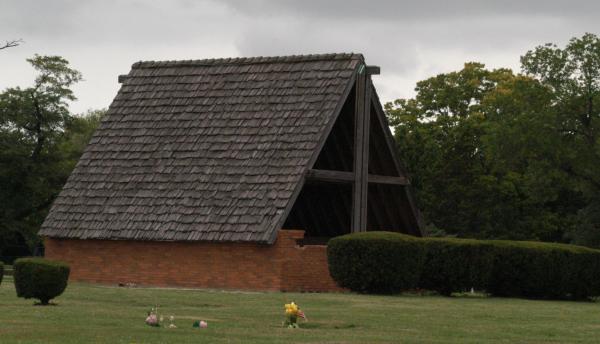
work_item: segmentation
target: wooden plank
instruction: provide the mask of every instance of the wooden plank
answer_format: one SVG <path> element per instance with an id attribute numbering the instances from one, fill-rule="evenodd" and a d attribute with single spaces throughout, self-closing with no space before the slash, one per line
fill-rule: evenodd
<path id="1" fill-rule="evenodd" d="M 345 134 L 346 128 L 345 123 L 341 122 L 335 135 L 333 142 L 336 151 L 339 158 L 341 169 L 345 171 L 352 171 L 351 161 L 345 158 L 346 156 L 345 151 L 345 147 L 349 147 L 350 143 L 345 141 Z"/>
<path id="2" fill-rule="evenodd" d="M 384 200 L 384 206 L 386 211 L 391 217 L 391 228 L 388 230 L 392 231 L 403 232 L 403 229 L 408 230 L 406 224 L 406 220 L 403 215 L 402 210 L 398 203 L 394 188 L 386 187 L 381 186 L 381 195 Z"/>
<path id="3" fill-rule="evenodd" d="M 360 172 L 361 200 L 362 203 L 361 208 L 361 231 L 367 231 L 368 209 L 368 167 L 369 163 L 370 123 L 371 95 L 370 95 L 372 86 L 370 77 L 367 75 L 365 83 L 363 110 L 363 142 L 362 151 L 363 149 L 362 158 L 362 168 Z"/>
<path id="4" fill-rule="evenodd" d="M 312 168 L 314 165 L 340 113 L 356 81 L 356 73 L 354 73 L 346 86 L 342 96 L 338 102 L 329 123 L 327 125 L 307 165 L 308 168 Z M 271 226 L 271 231 L 264 235 L 261 241 L 271 244 L 275 242 L 279 230 L 283 225 L 286 219 L 294 205 L 304 185 L 306 178 L 302 178 L 295 188 L 282 214 L 274 226 Z"/>
<path id="5" fill-rule="evenodd" d="M 355 178 L 353 188 L 353 206 L 351 232 L 358 232 L 366 230 L 367 222 L 368 177 L 369 134 L 370 114 L 371 100 L 370 102 L 370 91 L 371 86 L 370 79 L 367 75 L 364 66 L 360 66 L 356 81 L 355 124 L 354 147 L 354 170 Z"/>
<path id="6" fill-rule="evenodd" d="M 385 230 L 384 226 L 385 222 L 385 216 L 382 211 L 384 204 L 378 204 L 383 202 L 379 199 L 377 189 L 380 186 L 378 185 L 368 187 L 371 195 L 376 196 L 370 199 L 373 201 L 367 203 L 373 216 L 373 221 L 371 221 L 372 226 L 369 228 L 372 230 Z"/>
<path id="7" fill-rule="evenodd" d="M 386 190 L 385 186 L 381 184 L 375 185 L 377 192 L 378 197 L 382 204 L 382 209 L 386 217 L 387 221 L 389 227 L 382 230 L 391 231 L 395 228 L 394 224 L 395 220 L 394 212 L 390 208 L 390 202 L 386 198 Z"/>
<path id="8" fill-rule="evenodd" d="M 355 175 L 353 172 L 329 170 L 313 169 L 307 170 L 306 178 L 310 181 L 332 182 L 337 183 L 349 183 L 355 181 Z M 399 185 L 408 185 L 408 181 L 405 177 L 389 176 L 371 174 L 367 174 L 367 179 L 368 183 Z"/>
<path id="9" fill-rule="evenodd" d="M 404 176 L 398 173 L 392 157 L 393 152 L 389 150 L 386 141 L 385 135 L 381 127 L 381 124 L 376 113 L 372 106 L 371 111 L 371 135 L 370 146 L 371 144 L 370 152 L 369 169 L 371 173 L 392 176 Z"/>
<path id="10" fill-rule="evenodd" d="M 372 65 L 368 65 L 370 66 L 366 66 L 366 71 L 367 75 L 379 75 L 380 73 L 380 67 L 378 66 Z"/>
<path id="11" fill-rule="evenodd" d="M 414 190 L 412 190 L 412 185 L 407 185 L 404 189 L 405 194 L 412 211 L 415 215 L 416 226 L 414 235 L 416 236 L 423 237 L 428 235 L 425 227 L 425 223 L 421 212 L 416 206 L 416 202 L 413 197 L 414 193 Z"/>
<path id="12" fill-rule="evenodd" d="M 356 74 L 354 73 L 347 85 L 346 88 L 335 109 L 333 115 L 323 133 L 316 148 L 311 157 L 307 165 L 308 168 L 312 168 L 314 165 L 340 113 L 355 83 L 356 78 Z M 299 183 L 296 186 L 282 214 L 279 219 L 271 229 L 270 233 L 266 233 L 263 237 L 265 242 L 271 244 L 275 242 L 278 233 L 284 222 L 294 205 L 304 185 L 306 178 L 301 178 Z"/>
<path id="13" fill-rule="evenodd" d="M 375 108 L 377 117 L 384 132 L 385 140 L 392 154 L 394 164 L 399 175 L 407 177 L 407 173 L 405 168 L 399 158 L 398 150 L 391 132 L 389 126 L 386 116 L 378 96 L 376 92 L 372 92 L 371 99 Z M 417 223 L 417 236 L 423 236 L 425 230 L 424 221 L 420 212 L 412 195 L 410 181 L 404 191 L 408 199 L 408 202 L 413 214 L 415 222 Z"/>
<path id="14" fill-rule="evenodd" d="M 399 175 L 407 176 L 406 170 L 403 165 L 399 159 L 398 149 L 396 145 L 395 140 L 391 132 L 387 118 L 379 100 L 377 93 L 373 91 L 371 100 L 375 109 L 375 113 L 378 119 L 378 123 L 383 131 L 386 144 L 391 153 L 392 158 L 397 171 Z"/>
<path id="15" fill-rule="evenodd" d="M 342 141 L 342 145 L 350 148 L 350 155 L 354 154 L 353 153 L 353 143 L 352 139 L 353 133 L 353 124 L 351 118 L 344 123 L 341 131 Z M 351 157 L 350 159 L 345 161 L 345 170 L 352 171 L 353 169 L 353 162 Z"/>
<path id="16" fill-rule="evenodd" d="M 329 191 L 329 195 L 332 207 L 333 207 L 333 212 L 336 216 L 337 221 L 338 225 L 334 228 L 335 232 L 334 236 L 335 235 L 345 234 L 344 231 L 348 229 L 348 225 L 345 220 L 348 219 L 344 213 L 344 207 L 343 192 L 342 188 L 338 186 L 334 189 Z"/>
<path id="17" fill-rule="evenodd" d="M 400 185 L 404 186 L 405 185 L 409 185 L 407 178 L 402 176 L 402 177 L 389 176 L 379 175 L 369 174 L 368 177 L 368 182 L 370 183 L 383 184 Z"/>
<path id="18" fill-rule="evenodd" d="M 345 183 L 353 182 L 355 177 L 353 172 L 326 170 L 312 169 L 307 171 L 306 178 L 310 181 L 320 181 L 324 182 Z"/>
<path id="19" fill-rule="evenodd" d="M 362 156 L 363 150 L 364 124 L 364 92 L 366 80 L 366 75 L 364 65 L 361 65 L 356 79 L 355 94 L 354 125 L 354 142 L 353 149 L 354 155 L 353 170 L 355 179 L 353 184 L 351 232 L 361 232 L 361 217 L 363 212 L 361 208 L 363 207 L 362 201 L 362 197 L 361 177 L 363 160 Z"/>
<path id="20" fill-rule="evenodd" d="M 300 206 L 302 210 L 302 214 L 307 224 L 305 228 L 304 226 L 305 231 L 305 235 L 308 236 L 318 231 L 319 227 L 319 219 L 315 214 L 312 207 L 306 203 L 311 203 L 309 199 L 313 196 L 308 192 L 310 190 L 304 190 L 304 196 L 302 201 L 304 201 Z"/>
<path id="21" fill-rule="evenodd" d="M 331 119 L 324 131 L 314 152 L 311 158 L 307 164 L 308 168 L 313 168 L 316 161 L 327 140 L 327 139 L 343 108 L 350 93 L 356 82 L 357 73 L 354 73 L 346 86 L 346 88 L 335 109 Z M 359 67 L 357 66 L 356 71 Z"/>

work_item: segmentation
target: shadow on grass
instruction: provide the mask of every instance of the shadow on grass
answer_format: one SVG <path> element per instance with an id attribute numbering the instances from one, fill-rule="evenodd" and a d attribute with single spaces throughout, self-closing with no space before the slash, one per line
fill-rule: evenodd
<path id="1" fill-rule="evenodd" d="M 329 323 L 312 322 L 308 322 L 304 323 L 299 323 L 301 329 L 350 329 L 357 328 L 358 326 L 354 324 L 350 323 Z"/>

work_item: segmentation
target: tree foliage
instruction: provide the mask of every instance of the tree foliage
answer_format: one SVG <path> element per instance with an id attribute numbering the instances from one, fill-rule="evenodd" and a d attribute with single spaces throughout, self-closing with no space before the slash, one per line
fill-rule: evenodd
<path id="1" fill-rule="evenodd" d="M 423 211 L 431 228 L 466 237 L 574 241 L 581 244 L 600 245 L 598 202 L 598 188 L 600 184 L 600 155 L 598 98 L 600 83 L 600 40 L 591 33 L 572 39 L 564 49 L 551 45 L 539 46 L 521 58 L 523 74 L 516 74 L 507 69 L 488 70 L 481 63 L 466 63 L 462 70 L 440 75 L 418 82 L 414 99 L 400 99 L 386 105 L 399 147 L 405 159 Z"/>
<path id="2" fill-rule="evenodd" d="M 64 58 L 57 56 L 35 56 L 27 61 L 39 72 L 31 87 L 24 88 L 16 87 L 7 89 L 0 94 L 0 191 L 0 255 L 12 256 L 10 247 L 24 240 L 31 248 L 38 243 L 37 232 L 46 214 L 51 203 L 57 195 L 83 150 L 101 116 L 103 111 L 91 112 L 82 116 L 73 116 L 68 109 L 68 102 L 76 99 L 71 89 L 72 85 L 81 80 L 81 74 L 70 67 Z"/>

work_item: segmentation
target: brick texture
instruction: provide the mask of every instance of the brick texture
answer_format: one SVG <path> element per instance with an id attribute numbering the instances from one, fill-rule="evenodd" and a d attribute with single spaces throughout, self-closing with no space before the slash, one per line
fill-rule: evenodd
<path id="1" fill-rule="evenodd" d="M 48 259 L 65 261 L 71 265 L 71 280 L 105 284 L 132 283 L 145 286 L 165 286 L 254 290 L 311 291 L 341 291 L 329 275 L 325 245 L 297 246 L 297 240 L 304 238 L 304 230 L 280 230 L 276 242 L 272 245 L 248 243 L 134 241 L 126 240 L 86 240 L 45 238 L 45 254 Z"/>

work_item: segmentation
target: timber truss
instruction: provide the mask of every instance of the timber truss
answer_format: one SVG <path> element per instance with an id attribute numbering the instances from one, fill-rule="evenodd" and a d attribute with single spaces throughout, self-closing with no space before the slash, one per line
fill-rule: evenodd
<path id="1" fill-rule="evenodd" d="M 336 120 L 331 123 L 310 164 L 310 168 L 306 173 L 304 183 L 287 218 L 283 228 L 305 228 L 308 237 L 327 238 L 351 232 L 360 232 L 370 230 L 396 231 L 421 236 L 422 220 L 411 196 L 410 184 L 405 171 L 398 158 L 397 150 L 384 112 L 372 83 L 371 76 L 379 73 L 379 67 L 361 64 L 357 67 L 352 83 L 348 86 L 344 101 L 338 106 Z"/>

